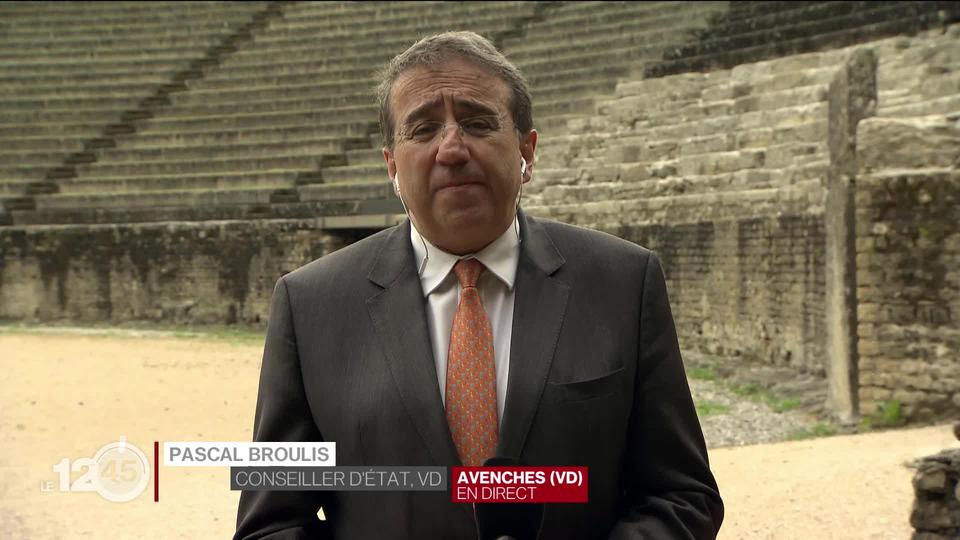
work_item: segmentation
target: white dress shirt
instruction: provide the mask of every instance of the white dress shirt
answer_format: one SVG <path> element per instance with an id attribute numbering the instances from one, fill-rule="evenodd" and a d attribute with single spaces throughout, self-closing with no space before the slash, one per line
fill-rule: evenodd
<path id="1" fill-rule="evenodd" d="M 411 240 L 418 269 L 425 256 L 430 254 L 420 279 L 424 295 L 427 299 L 427 317 L 441 397 L 444 403 L 448 348 L 454 315 L 458 306 L 461 288 L 452 268 L 459 259 L 476 258 L 487 268 L 479 278 L 477 285 L 482 303 L 492 327 L 494 347 L 498 420 L 502 420 L 507 388 L 514 305 L 514 285 L 519 258 L 519 241 L 516 217 L 510 227 L 499 237 L 479 252 L 462 256 L 446 253 L 420 237 L 415 227 L 411 221 Z"/>

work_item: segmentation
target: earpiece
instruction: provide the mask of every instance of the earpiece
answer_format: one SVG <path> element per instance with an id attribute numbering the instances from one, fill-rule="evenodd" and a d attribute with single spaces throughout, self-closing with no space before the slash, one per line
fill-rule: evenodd
<path id="1" fill-rule="evenodd" d="M 394 189 L 398 196 L 400 192 L 399 183 L 399 176 L 395 175 L 393 179 Z"/>
<path id="2" fill-rule="evenodd" d="M 527 162 L 526 162 L 525 158 L 521 157 L 521 176 L 522 178 L 525 174 L 527 166 Z"/>

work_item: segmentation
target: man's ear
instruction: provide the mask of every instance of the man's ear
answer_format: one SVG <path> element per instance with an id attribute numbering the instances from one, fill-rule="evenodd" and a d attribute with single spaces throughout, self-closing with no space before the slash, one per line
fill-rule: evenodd
<path id="1" fill-rule="evenodd" d="M 520 139 L 520 151 L 521 155 L 526 161 L 526 169 L 522 179 L 523 183 L 529 182 L 532 178 L 533 169 L 535 162 L 535 154 L 538 137 L 537 130 L 533 129 Z"/>
<path id="2" fill-rule="evenodd" d="M 396 169 L 396 165 L 393 153 L 389 148 L 383 146 L 383 154 L 385 162 L 387 166 L 388 171 L 388 175 L 390 179 L 395 179 L 397 171 Z"/>

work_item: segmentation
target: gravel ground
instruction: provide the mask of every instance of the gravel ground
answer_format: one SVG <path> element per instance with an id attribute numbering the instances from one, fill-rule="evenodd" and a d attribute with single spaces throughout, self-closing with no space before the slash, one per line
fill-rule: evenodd
<path id="1" fill-rule="evenodd" d="M 726 413 L 700 414 L 700 420 L 708 448 L 746 445 L 784 441 L 809 427 L 816 422 L 816 418 L 808 413 L 789 411 L 781 413 L 775 412 L 766 404 L 735 395 L 720 383 L 710 381 L 690 380 L 691 392 L 696 402 L 715 404 L 728 409 Z"/>

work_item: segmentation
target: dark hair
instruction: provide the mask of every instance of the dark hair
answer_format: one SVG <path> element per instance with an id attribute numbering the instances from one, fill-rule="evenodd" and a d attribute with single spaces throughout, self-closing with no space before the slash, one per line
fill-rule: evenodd
<path id="1" fill-rule="evenodd" d="M 379 74 L 380 82 L 376 90 L 380 129 L 385 146 L 392 149 L 394 145 L 394 122 L 390 108 L 390 98 L 392 86 L 397 78 L 406 71 L 417 66 L 432 65 L 456 56 L 467 59 L 498 76 L 506 83 L 511 92 L 511 101 L 510 106 L 513 122 L 522 135 L 533 128 L 531 96 L 525 80 L 519 70 L 487 39 L 473 32 L 464 31 L 442 33 L 422 39 L 400 54 L 393 58 Z"/>

